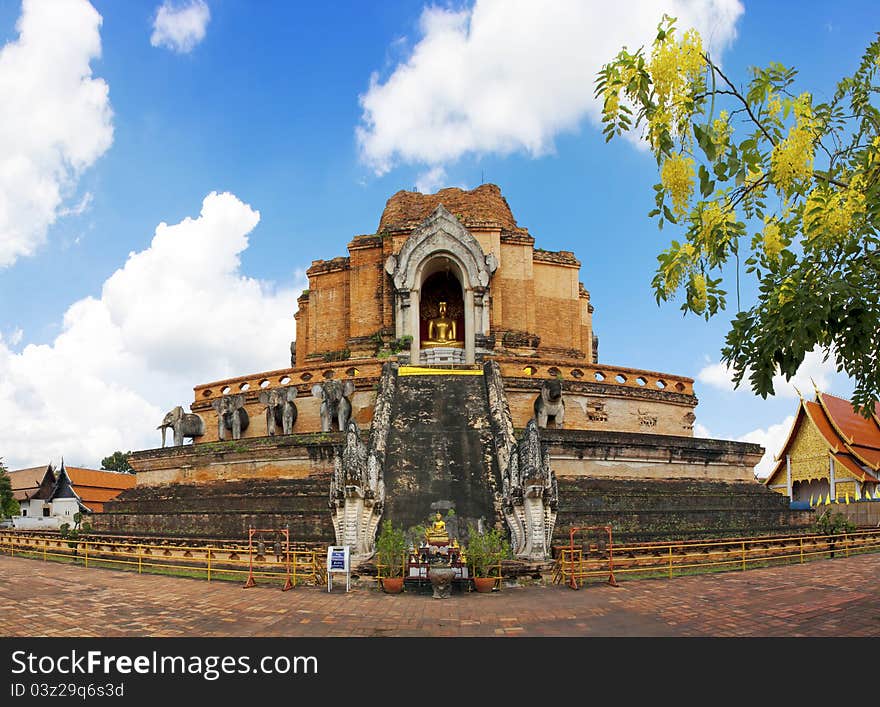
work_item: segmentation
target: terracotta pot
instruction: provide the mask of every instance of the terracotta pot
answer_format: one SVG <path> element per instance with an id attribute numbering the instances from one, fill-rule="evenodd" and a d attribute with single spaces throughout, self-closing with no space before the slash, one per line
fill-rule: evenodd
<path id="1" fill-rule="evenodd" d="M 474 577 L 473 580 L 475 588 L 477 592 L 486 593 L 492 592 L 498 579 L 494 577 Z"/>
<path id="2" fill-rule="evenodd" d="M 388 578 L 382 578 L 382 587 L 385 593 L 389 593 L 394 594 L 402 592 L 404 585 L 404 578 L 402 577 Z"/>

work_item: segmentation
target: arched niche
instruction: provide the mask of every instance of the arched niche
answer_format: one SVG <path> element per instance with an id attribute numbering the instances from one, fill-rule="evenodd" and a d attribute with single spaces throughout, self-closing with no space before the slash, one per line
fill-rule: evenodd
<path id="1" fill-rule="evenodd" d="M 477 334 L 489 335 L 489 289 L 491 278 L 499 263 L 492 254 L 486 255 L 477 240 L 441 204 L 409 237 L 397 255 L 389 256 L 385 266 L 395 285 L 395 325 L 397 338 L 408 335 L 412 337 L 411 362 L 419 363 L 422 336 L 420 315 L 422 287 L 432 275 L 446 270 L 457 279 L 462 289 L 465 361 L 472 364 L 475 360 L 475 342 Z"/>
<path id="2" fill-rule="evenodd" d="M 452 335 L 463 343 L 459 346 L 463 348 L 466 332 L 464 291 L 458 266 L 443 256 L 439 256 L 426 263 L 421 276 L 419 317 L 420 339 L 425 343 L 432 334 L 429 323 L 441 316 L 441 302 L 447 318 L 452 322 Z M 432 332 L 436 338 L 438 332 Z"/>

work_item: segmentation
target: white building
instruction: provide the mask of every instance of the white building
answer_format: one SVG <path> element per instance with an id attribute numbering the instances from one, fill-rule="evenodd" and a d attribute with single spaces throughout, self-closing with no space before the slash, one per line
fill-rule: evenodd
<path id="1" fill-rule="evenodd" d="M 12 520 L 16 529 L 58 529 L 64 522 L 74 526 L 74 517 L 76 513 L 90 514 L 103 512 L 103 503 L 116 497 L 122 491 L 135 485 L 135 477 L 131 474 L 110 471 L 85 469 L 73 467 L 66 468 L 63 462 L 57 474 L 50 464 L 46 469 L 39 483 L 34 485 L 35 469 L 8 472 L 13 482 L 13 489 L 20 506 L 20 514 Z"/>

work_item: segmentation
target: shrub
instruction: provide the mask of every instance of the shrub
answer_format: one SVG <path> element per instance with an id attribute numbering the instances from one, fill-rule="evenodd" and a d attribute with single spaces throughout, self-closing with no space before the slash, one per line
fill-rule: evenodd
<path id="1" fill-rule="evenodd" d="M 385 576 L 393 578 L 403 575 L 403 564 L 407 553 L 406 534 L 402 529 L 395 528 L 390 520 L 386 519 L 382 524 L 380 532 L 376 542 L 376 553 L 377 561 L 384 571 Z"/>

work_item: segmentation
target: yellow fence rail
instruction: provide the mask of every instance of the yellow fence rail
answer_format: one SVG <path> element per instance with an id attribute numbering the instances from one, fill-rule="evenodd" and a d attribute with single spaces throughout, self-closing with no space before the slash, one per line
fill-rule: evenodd
<path id="1" fill-rule="evenodd" d="M 133 539 L 65 539 L 59 535 L 22 532 L 0 531 L 0 552 L 15 557 L 80 564 L 86 567 L 99 567 L 121 569 L 135 572 L 195 577 L 208 580 L 245 581 L 248 577 L 250 562 L 247 545 L 224 543 L 217 547 L 210 544 L 174 544 L 145 538 Z M 322 585 L 325 579 L 322 553 L 317 550 L 290 549 L 290 578 L 293 586 L 300 584 Z M 276 556 L 270 549 L 263 554 L 253 554 L 253 578 L 286 584 L 287 574 L 287 552 Z"/>
<path id="2" fill-rule="evenodd" d="M 832 535 L 795 535 L 707 541 L 688 541 L 614 545 L 613 572 L 617 579 L 651 577 L 672 577 L 676 575 L 736 570 L 781 564 L 801 564 L 811 560 L 851 556 L 857 554 L 880 551 L 880 530 L 866 530 Z M 606 581 L 609 574 L 609 559 L 607 550 L 588 543 L 580 546 L 559 546 L 555 548 L 554 582 L 578 588 L 589 581 Z"/>

